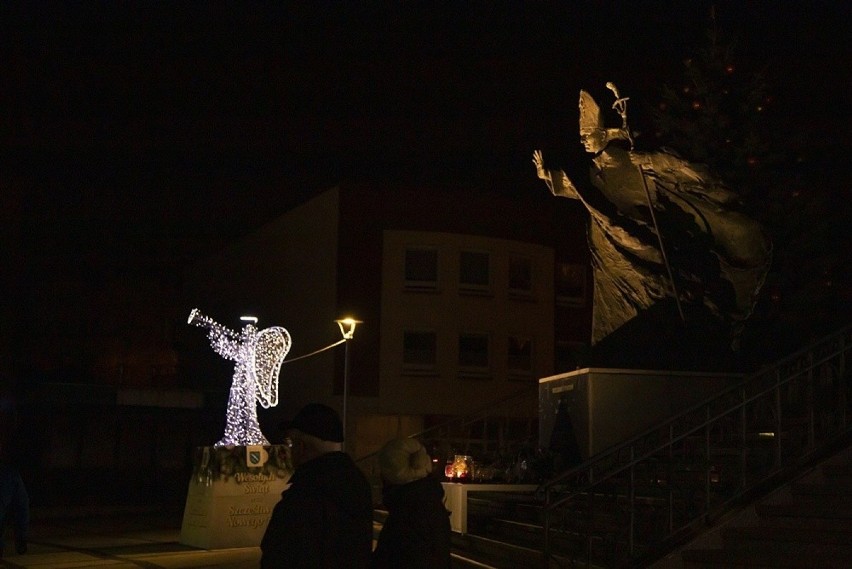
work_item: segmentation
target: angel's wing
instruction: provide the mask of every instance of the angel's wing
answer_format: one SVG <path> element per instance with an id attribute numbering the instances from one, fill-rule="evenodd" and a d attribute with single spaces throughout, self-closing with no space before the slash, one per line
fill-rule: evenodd
<path id="1" fill-rule="evenodd" d="M 286 329 L 276 326 L 265 329 L 258 333 L 257 341 L 252 360 L 249 364 L 249 370 L 255 376 L 256 388 L 256 399 L 265 409 L 278 405 L 278 377 L 281 365 L 291 346 L 291 337 Z"/>

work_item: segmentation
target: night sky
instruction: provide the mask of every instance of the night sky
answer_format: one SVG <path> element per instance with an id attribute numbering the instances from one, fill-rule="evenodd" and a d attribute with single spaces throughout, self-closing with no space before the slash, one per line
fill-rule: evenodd
<path id="1" fill-rule="evenodd" d="M 14 321 L 16 300 L 34 279 L 71 270 L 106 272 L 171 270 L 254 228 L 317 191 L 344 180 L 446 187 L 522 195 L 544 191 L 529 160 L 537 147 L 567 170 L 585 171 L 577 136 L 577 92 L 582 87 L 602 94 L 605 81 L 613 81 L 631 98 L 631 120 L 641 128 L 649 119 L 641 113 L 662 85 L 682 79 L 683 61 L 703 45 L 713 4 L 719 30 L 734 38 L 741 70 L 766 70 L 775 97 L 770 119 L 795 153 L 812 164 L 813 175 L 849 195 L 850 11 L 847 2 L 710 1 L 574 1 L 556 2 L 104 2 L 3 2 L 0 9 L 0 197 L 7 309 Z M 27 302 L 50 305 L 50 294 Z"/>

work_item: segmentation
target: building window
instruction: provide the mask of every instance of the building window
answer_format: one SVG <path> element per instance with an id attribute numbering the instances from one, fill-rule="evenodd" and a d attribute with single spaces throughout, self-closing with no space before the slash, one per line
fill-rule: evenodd
<path id="1" fill-rule="evenodd" d="M 404 372 L 409 373 L 434 373 L 436 366 L 436 334 L 433 332 L 411 331 L 406 331 L 403 335 L 403 364 Z"/>
<path id="2" fill-rule="evenodd" d="M 459 259 L 459 287 L 461 291 L 481 293 L 488 292 L 490 288 L 490 257 L 488 253 L 468 251 L 461 251 Z"/>
<path id="3" fill-rule="evenodd" d="M 531 338 L 522 336 L 509 336 L 507 350 L 507 366 L 510 378 L 522 378 L 526 379 L 532 376 L 532 342 Z"/>
<path id="4" fill-rule="evenodd" d="M 557 303 L 564 306 L 570 306 L 579 307 L 585 305 L 586 293 L 586 266 L 581 264 L 558 262 L 556 268 L 556 283 L 555 283 Z"/>
<path id="5" fill-rule="evenodd" d="M 464 333 L 459 335 L 459 368 L 460 376 L 467 377 L 481 377 L 490 375 L 489 356 L 489 338 L 487 334 Z"/>
<path id="6" fill-rule="evenodd" d="M 407 248 L 405 254 L 405 286 L 407 289 L 424 290 L 433 290 L 437 289 L 438 274 L 438 253 L 436 249 L 424 248 Z"/>
<path id="7" fill-rule="evenodd" d="M 532 262 L 529 257 L 513 256 L 509 260 L 509 281 L 508 286 L 510 295 L 519 296 L 530 296 L 532 293 Z"/>

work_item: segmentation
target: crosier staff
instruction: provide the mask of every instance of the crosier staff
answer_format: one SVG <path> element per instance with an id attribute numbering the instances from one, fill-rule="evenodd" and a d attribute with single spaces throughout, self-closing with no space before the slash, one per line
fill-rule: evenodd
<path id="1" fill-rule="evenodd" d="M 685 323 L 685 316 L 681 305 L 677 288 L 663 242 L 661 232 L 657 222 L 655 212 L 650 193 L 644 168 L 642 165 L 638 165 L 651 218 L 656 234 L 662 258 L 664 262 L 672 289 L 673 294 L 681 321 Z M 617 98 L 612 107 L 620 116 L 622 120 L 622 129 L 629 143 L 631 153 L 635 145 L 627 123 L 627 102 L 630 97 L 621 97 L 617 87 L 611 82 L 607 82 L 606 86 L 614 95 Z"/>

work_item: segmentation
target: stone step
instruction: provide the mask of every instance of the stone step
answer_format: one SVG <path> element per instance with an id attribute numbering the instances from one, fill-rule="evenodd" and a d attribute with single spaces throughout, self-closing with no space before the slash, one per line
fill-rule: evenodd
<path id="1" fill-rule="evenodd" d="M 492 564 L 478 560 L 466 555 L 453 552 L 451 552 L 451 563 L 450 565 L 451 569 L 500 569 L 500 568 Z"/>
<path id="2" fill-rule="evenodd" d="M 841 518 L 835 519 L 796 517 L 773 517 L 771 516 L 760 519 L 759 527 L 766 528 L 779 528 L 783 529 L 788 528 L 796 530 L 809 530 L 831 532 L 844 532 L 849 530 L 850 524 L 849 520 Z"/>
<path id="3" fill-rule="evenodd" d="M 472 533 L 478 533 L 474 530 L 483 528 L 496 519 L 500 519 L 543 527 L 544 519 L 542 506 L 535 504 L 527 504 L 519 503 L 511 507 L 505 507 L 500 504 L 476 498 L 468 498 L 468 527 Z M 623 512 L 614 513 L 603 503 L 598 502 L 592 523 L 596 531 L 603 532 L 615 532 L 624 524 Z M 584 531 L 588 528 L 590 523 L 587 512 L 581 507 L 582 503 L 569 507 L 560 514 L 563 524 L 568 531 Z M 637 498 L 637 502 L 641 502 L 642 498 Z"/>
<path id="4" fill-rule="evenodd" d="M 845 463 L 829 463 L 822 465 L 819 469 L 823 476 L 823 479 L 827 481 L 832 480 L 841 480 L 846 481 L 852 478 L 852 465 Z"/>
<path id="5" fill-rule="evenodd" d="M 470 534 L 465 535 L 453 533 L 453 545 L 454 555 L 466 556 L 484 565 L 498 569 L 528 569 L 540 569 L 544 566 L 542 549 L 520 546 L 496 539 Z M 547 567 L 554 569 L 561 569 L 572 566 L 572 563 L 581 563 L 582 567 L 589 569 L 604 569 L 605 565 L 600 565 L 586 562 L 580 555 L 573 560 L 558 551 L 552 551 Z"/>
<path id="6" fill-rule="evenodd" d="M 852 499 L 852 476 L 847 483 L 830 480 L 826 482 L 813 482 L 809 483 L 801 482 L 793 483 L 790 487 L 791 494 L 805 498 L 812 497 L 829 497 L 833 499 Z"/>
<path id="7" fill-rule="evenodd" d="M 614 547 L 626 548 L 627 544 L 616 537 L 623 533 L 624 526 L 612 526 L 605 530 L 598 530 L 589 542 L 582 523 L 577 522 L 568 524 L 573 527 L 552 527 L 550 535 L 550 552 L 561 558 L 579 560 L 585 565 L 585 560 L 589 554 L 588 548 L 591 548 L 592 563 L 599 563 L 603 566 L 607 565 L 606 560 L 610 559 Z M 544 529 L 541 525 L 494 518 L 476 536 L 542 552 L 544 545 Z"/>
<path id="8" fill-rule="evenodd" d="M 543 527 L 540 525 L 497 518 L 493 518 L 486 526 L 484 526 L 479 534 L 489 538 L 495 539 L 534 549 L 541 549 L 543 545 Z"/>
<path id="9" fill-rule="evenodd" d="M 760 517 L 770 517 L 830 519 L 845 520 L 852 524 L 852 502 L 827 499 L 819 500 L 805 500 L 797 502 L 774 504 L 759 504 L 755 506 L 756 511 Z"/>
<path id="10" fill-rule="evenodd" d="M 468 524 L 471 520 L 484 519 L 490 519 L 494 517 L 502 517 L 534 523 L 540 522 L 542 518 L 542 507 L 539 503 L 518 501 L 512 502 L 501 500 L 494 500 L 487 497 L 474 496 L 468 495 Z"/>
<path id="11" fill-rule="evenodd" d="M 544 549 L 544 528 L 540 525 L 500 519 L 494 519 L 479 535 L 489 538 L 540 551 Z M 585 538 L 576 532 L 568 530 L 552 528 L 550 544 L 551 550 L 557 554 L 569 557 L 574 556 L 578 557 L 583 555 L 585 551 Z"/>
<path id="12" fill-rule="evenodd" d="M 823 551 L 843 552 L 847 555 L 852 555 L 852 524 L 838 524 L 836 530 L 802 527 L 797 528 L 789 527 L 737 527 L 725 528 L 722 532 L 725 548 L 758 550 L 780 552 L 785 551 L 797 554 L 805 548 L 810 547 Z"/>
<path id="13" fill-rule="evenodd" d="M 807 546 L 803 546 L 801 550 L 795 553 L 780 551 L 779 552 L 735 549 L 701 549 L 683 550 L 682 555 L 684 569 L 705 569 L 734 568 L 767 569 L 795 568 L 802 569 L 848 569 L 850 565 L 850 560 L 847 554 L 828 552 Z"/>
<path id="14" fill-rule="evenodd" d="M 460 556 L 500 569 L 507 569 L 516 568 L 521 569 L 542 567 L 542 555 L 540 551 L 489 538 L 471 534 L 459 534 L 454 532 L 452 538 L 453 552 Z"/>
<path id="15" fill-rule="evenodd" d="M 821 469 L 824 476 L 827 477 L 839 477 L 852 479 L 852 464 L 844 462 L 842 463 L 831 463 L 822 465 Z"/>
<path id="16" fill-rule="evenodd" d="M 810 481 L 792 482 L 788 487 L 789 493 L 782 503 L 759 503 L 754 506 L 758 519 L 750 526 L 732 526 L 721 529 L 722 547 L 714 549 L 688 549 L 681 552 L 683 567 L 689 569 L 750 568 L 824 568 L 828 569 L 852 567 L 852 470 L 852 464 L 845 460 L 837 463 L 823 463 Z"/>

